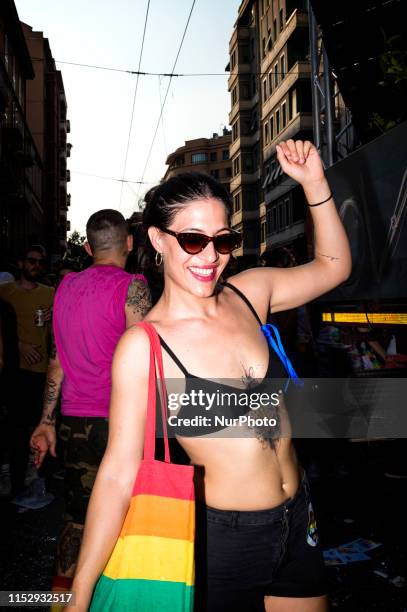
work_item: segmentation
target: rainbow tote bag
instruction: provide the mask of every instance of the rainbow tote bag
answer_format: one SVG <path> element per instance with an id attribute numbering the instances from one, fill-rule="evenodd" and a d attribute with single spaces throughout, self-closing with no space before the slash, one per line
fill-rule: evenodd
<path id="1" fill-rule="evenodd" d="M 148 401 L 143 459 L 137 474 L 128 511 L 118 539 L 108 562 L 96 585 L 89 610 L 93 612 L 188 612 L 193 610 L 194 600 L 194 547 L 195 525 L 194 467 L 189 465 L 171 464 L 166 423 L 167 401 L 160 342 L 157 333 L 151 324 L 143 321 L 140 325 L 150 337 L 150 359 Z M 156 364 L 160 380 L 162 416 L 164 443 L 164 461 L 155 460 L 156 410 Z"/>

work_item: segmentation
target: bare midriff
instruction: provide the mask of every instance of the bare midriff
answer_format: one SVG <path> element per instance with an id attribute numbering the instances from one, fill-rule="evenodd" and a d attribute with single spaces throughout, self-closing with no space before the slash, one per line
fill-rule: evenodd
<path id="1" fill-rule="evenodd" d="M 289 438 L 282 438 L 274 442 L 274 450 L 270 445 L 269 441 L 252 438 L 221 438 L 212 436 L 211 438 L 178 438 L 196 468 L 196 497 L 216 509 L 250 511 L 269 509 L 277 506 L 295 495 L 300 481 L 299 466 L 294 448 Z"/>

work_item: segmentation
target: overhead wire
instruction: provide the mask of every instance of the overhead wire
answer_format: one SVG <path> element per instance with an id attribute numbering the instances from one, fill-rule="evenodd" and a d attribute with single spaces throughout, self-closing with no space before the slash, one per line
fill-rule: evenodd
<path id="1" fill-rule="evenodd" d="M 145 38 L 149 12 L 150 0 L 148 0 L 147 5 L 145 18 L 141 45 L 137 73 L 138 71 L 135 87 L 133 98 L 132 108 L 129 129 L 124 163 L 122 176 L 122 180 L 120 194 L 119 210 L 120 210 L 122 201 L 125 173 L 126 175 L 127 164 L 129 151 L 133 124 L 134 114 L 138 88 L 142 58 L 143 54 Z"/>
<path id="2" fill-rule="evenodd" d="M 164 99 L 161 105 L 160 113 L 158 119 L 157 123 L 151 143 L 142 175 L 141 181 L 143 181 L 145 174 L 149 161 L 159 127 L 165 105 L 168 95 L 172 80 L 172 77 L 170 77 Z M 181 40 L 178 49 L 174 63 L 172 68 L 171 73 L 174 73 L 187 31 L 195 4 L 197 0 L 193 0 L 191 7 Z M 140 191 L 139 187 L 138 196 L 139 198 Z"/>

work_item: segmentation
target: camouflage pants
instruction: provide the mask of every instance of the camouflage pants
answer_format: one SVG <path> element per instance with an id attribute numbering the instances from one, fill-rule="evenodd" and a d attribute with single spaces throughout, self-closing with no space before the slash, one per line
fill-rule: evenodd
<path id="1" fill-rule="evenodd" d="M 63 448 L 65 472 L 65 522 L 71 521 L 80 524 L 84 524 L 89 500 L 99 466 L 104 454 L 107 442 L 108 432 L 108 419 L 100 417 L 77 417 L 63 416 L 60 424 L 59 435 Z"/>

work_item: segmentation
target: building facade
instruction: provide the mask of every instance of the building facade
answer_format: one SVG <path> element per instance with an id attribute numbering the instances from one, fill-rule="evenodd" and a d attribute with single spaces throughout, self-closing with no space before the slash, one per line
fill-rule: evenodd
<path id="1" fill-rule="evenodd" d="M 163 180 L 165 180 L 175 175 L 188 171 L 203 172 L 209 174 L 222 183 L 229 192 L 232 172 L 229 149 L 231 142 L 231 132 L 224 128 L 222 136 L 214 133 L 212 138 L 201 138 L 184 142 L 186 143 L 168 156 L 166 163 L 168 167 Z"/>
<path id="2" fill-rule="evenodd" d="M 33 64 L 35 73 L 35 78 L 27 83 L 27 101 L 26 112 L 27 122 L 31 130 L 39 152 L 44 168 L 44 206 L 46 234 L 46 247 L 52 258 L 58 259 L 66 248 L 66 235 L 70 228 L 67 213 L 70 203 L 70 196 L 67 192 L 67 186 L 70 179 L 70 172 L 67 166 L 67 160 L 70 156 L 71 144 L 67 142 L 67 136 L 70 131 L 70 123 L 67 117 L 67 104 L 61 72 L 57 70 L 51 51 L 48 39 L 44 37 L 42 32 L 35 31 L 28 25 L 22 24 L 24 35 Z"/>
<path id="3" fill-rule="evenodd" d="M 312 139 L 312 100 L 310 76 L 308 15 L 305 2 L 290 0 L 244 0 L 241 4 L 229 46 L 230 64 L 229 90 L 231 95 L 231 110 L 229 118 L 232 129 L 232 142 L 230 151 L 233 173 L 231 184 L 231 193 L 233 201 L 232 226 L 243 232 L 244 240 L 241 249 L 235 254 L 256 257 L 267 254 L 279 246 L 294 244 L 298 250 L 305 250 L 305 204 L 302 191 L 297 184 L 283 174 L 276 158 L 276 143 L 291 138 Z"/>
<path id="4" fill-rule="evenodd" d="M 66 210 L 70 200 L 65 191 L 69 173 L 66 169 L 66 159 L 70 148 L 66 142 L 66 133 L 69 128 L 66 118 L 66 103 L 61 74 L 56 70 L 47 39 L 20 22 L 13 0 L 3 0 L 0 5 L 0 256 L 9 261 L 15 259 L 28 244 L 42 243 L 53 258 L 59 257 L 65 251 L 67 226 Z"/>
<path id="5" fill-rule="evenodd" d="M 26 82 L 34 78 L 34 70 L 13 0 L 4 0 L 0 7 L 0 249 L 2 256 L 7 258 L 14 257 L 30 241 L 44 241 L 45 235 L 43 220 L 44 215 L 43 200 L 43 164 L 35 142 L 26 121 Z"/>

